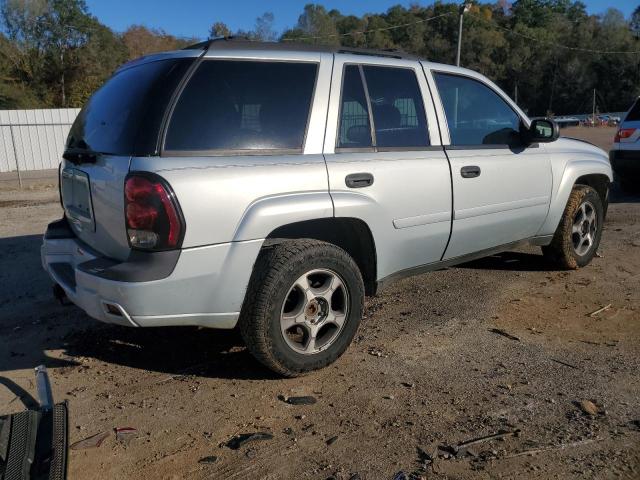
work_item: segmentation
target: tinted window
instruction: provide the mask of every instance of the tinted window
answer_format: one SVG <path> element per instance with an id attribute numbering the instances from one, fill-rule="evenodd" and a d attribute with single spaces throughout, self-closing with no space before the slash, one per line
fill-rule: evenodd
<path id="1" fill-rule="evenodd" d="M 276 62 L 205 60 L 198 68 L 180 96 L 170 121 L 164 149 L 194 151 L 221 150 L 302 149 L 317 70 L 317 64 Z"/>
<path id="2" fill-rule="evenodd" d="M 417 147 L 429 145 L 424 106 L 415 73 L 412 69 L 366 66 L 363 69 L 370 98 L 375 130 L 375 142 L 377 147 Z"/>
<path id="3" fill-rule="evenodd" d="M 447 74 L 435 73 L 435 79 L 445 111 L 452 145 L 475 145 L 488 144 L 511 145 L 519 143 L 520 118 L 502 98 L 492 89 L 482 83 L 470 78 Z"/>
<path id="4" fill-rule="evenodd" d="M 88 149 L 98 152 L 123 155 L 156 153 L 160 125 L 171 96 L 193 59 L 177 59 L 152 62 L 128 68 L 117 73 L 91 97 L 77 117 L 70 131 L 66 147 Z"/>
<path id="5" fill-rule="evenodd" d="M 353 65 L 345 66 L 341 103 L 340 123 L 337 147 L 350 148 L 372 147 L 371 133 L 367 103 L 359 68 Z"/>
<path id="6" fill-rule="evenodd" d="M 625 121 L 639 121 L 640 119 L 640 100 L 636 100 L 636 101 L 631 108 L 625 118 Z"/>

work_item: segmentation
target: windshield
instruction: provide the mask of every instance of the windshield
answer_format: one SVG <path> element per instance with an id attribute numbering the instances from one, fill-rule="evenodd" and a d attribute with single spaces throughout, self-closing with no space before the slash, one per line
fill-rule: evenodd
<path id="1" fill-rule="evenodd" d="M 152 155 L 157 153 L 158 137 L 166 108 L 175 89 L 194 59 L 188 58 L 181 58 L 146 63 L 122 70 L 109 79 L 89 100 L 77 117 L 70 131 L 67 143 L 67 149 L 79 149 L 115 155 Z"/>

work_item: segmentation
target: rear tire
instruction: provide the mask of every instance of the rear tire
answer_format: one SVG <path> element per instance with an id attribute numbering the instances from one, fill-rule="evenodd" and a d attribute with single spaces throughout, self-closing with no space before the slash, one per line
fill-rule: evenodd
<path id="1" fill-rule="evenodd" d="M 257 360 L 278 374 L 289 377 L 293 377 L 327 366 L 339 358 L 347 349 L 356 333 L 362 317 L 364 297 L 364 287 L 361 274 L 355 262 L 346 252 L 335 245 L 320 241 L 303 239 L 299 240 L 286 240 L 263 248 L 256 262 L 239 321 L 240 332 L 249 350 Z"/>
<path id="2" fill-rule="evenodd" d="M 604 215 L 603 203 L 598 193 L 591 187 L 584 185 L 575 185 L 571 193 L 561 220 L 550 245 L 542 247 L 543 254 L 548 259 L 563 269 L 576 269 L 588 265 L 595 255 L 601 239 Z"/>

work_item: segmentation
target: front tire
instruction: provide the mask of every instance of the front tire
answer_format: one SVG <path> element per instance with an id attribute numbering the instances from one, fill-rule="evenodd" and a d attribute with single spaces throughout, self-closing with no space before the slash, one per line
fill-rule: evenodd
<path id="1" fill-rule="evenodd" d="M 364 297 L 363 281 L 358 267 L 354 261 L 345 251 L 334 245 L 325 242 L 305 240 L 287 240 L 264 247 L 256 262 L 239 321 L 240 331 L 249 350 L 257 360 L 280 375 L 292 377 L 327 366 L 339 358 L 349 346 L 356 333 L 362 317 Z"/>
<path id="2" fill-rule="evenodd" d="M 568 202 L 559 225 L 555 233 L 551 244 L 542 248 L 544 256 L 560 267 L 566 269 L 575 269 L 583 267 L 589 264 L 595 255 L 601 239 L 604 216 L 604 210 L 602 200 L 597 192 L 591 187 L 584 185 L 575 185 L 571 193 Z"/>

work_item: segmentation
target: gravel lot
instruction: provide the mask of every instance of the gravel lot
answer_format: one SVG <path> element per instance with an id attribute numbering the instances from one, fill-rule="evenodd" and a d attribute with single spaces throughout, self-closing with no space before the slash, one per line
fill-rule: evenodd
<path id="1" fill-rule="evenodd" d="M 105 431 L 109 434 L 100 447 L 70 451 L 70 479 L 176 478 L 269 478 L 352 479 L 392 479 L 400 470 L 417 478 L 640 478 L 640 197 L 613 195 L 599 256 L 587 269 L 560 272 L 545 264 L 538 249 L 527 248 L 402 281 L 367 303 L 366 316 L 356 341 L 341 360 L 325 370 L 297 379 L 278 379 L 257 364 L 245 350 L 237 333 L 186 328 L 129 329 L 100 324 L 73 307 L 60 306 L 51 297 L 51 284 L 39 265 L 39 244 L 47 223 L 61 216 L 56 187 L 36 183 L 22 192 L 6 187 L 0 191 L 0 379 L 0 413 L 17 412 L 34 401 L 35 389 L 32 368 L 43 362 L 50 368 L 54 397 L 70 401 L 71 443 Z M 565 135 L 582 136 L 607 149 L 614 129 L 563 129 Z M 239 445 L 226 443 L 236 435 L 267 431 L 273 438 Z M 292 406 L 283 399 L 302 395 L 315 396 L 317 404 Z M 116 440 L 115 427 L 134 427 L 138 433 L 128 441 Z M 499 437 L 456 448 L 464 442 L 499 433 Z"/>

